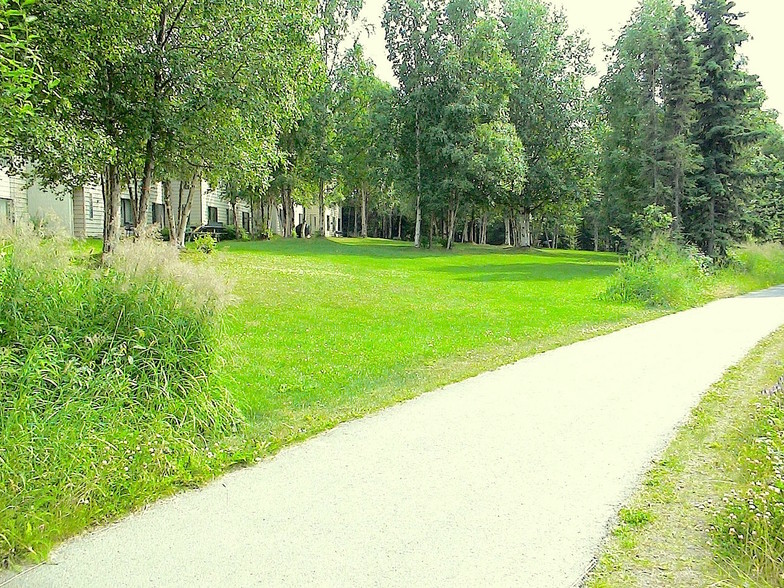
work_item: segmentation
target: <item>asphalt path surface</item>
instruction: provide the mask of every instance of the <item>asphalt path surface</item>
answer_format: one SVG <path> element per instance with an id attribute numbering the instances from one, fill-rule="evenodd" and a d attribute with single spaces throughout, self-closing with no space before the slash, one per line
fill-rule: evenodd
<path id="1" fill-rule="evenodd" d="M 621 506 L 710 385 L 765 337 L 784 323 L 784 286 L 748 296 L 720 301 L 529 358 L 338 427 L 252 467 L 230 473 L 206 487 L 164 500 L 115 524 L 79 537 L 53 551 L 48 562 L 16 576 L 7 586 L 99 587 L 146 586 L 483 586 L 567 587 L 579 584 Z"/>

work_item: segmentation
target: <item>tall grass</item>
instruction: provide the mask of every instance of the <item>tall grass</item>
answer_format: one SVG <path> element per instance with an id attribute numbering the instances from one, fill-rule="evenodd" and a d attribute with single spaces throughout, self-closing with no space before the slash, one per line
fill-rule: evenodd
<path id="1" fill-rule="evenodd" d="M 72 260 L 73 250 L 67 242 L 54 236 L 42 237 L 26 230 L 0 237 L 0 562 L 6 565 L 23 557 L 42 558 L 52 544 L 94 522 L 108 520 L 160 495 L 202 480 L 221 468 L 241 446 L 234 439 L 241 420 L 227 396 L 212 384 L 216 311 L 221 292 L 213 276 L 198 276 L 190 263 L 185 269 L 171 247 L 144 242 L 124 245 L 106 268 L 98 268 L 85 257 Z"/>
<path id="2" fill-rule="evenodd" d="M 657 235 L 648 241 L 639 244 L 610 279 L 602 295 L 604 299 L 643 304 L 647 306 L 679 309 L 691 307 L 722 296 L 729 296 L 784 283 L 784 247 L 779 244 L 743 244 L 731 251 L 727 259 L 718 265 L 694 247 L 677 243 L 662 235 Z"/>

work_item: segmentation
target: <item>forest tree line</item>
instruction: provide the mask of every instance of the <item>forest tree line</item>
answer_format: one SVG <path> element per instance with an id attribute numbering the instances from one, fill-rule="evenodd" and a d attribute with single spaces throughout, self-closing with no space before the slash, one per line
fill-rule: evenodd
<path id="1" fill-rule="evenodd" d="M 563 12 L 540 0 L 387 0 L 382 27 L 397 87 L 380 80 L 356 37 L 363 0 L 176 0 L 115 2 L 111 0 L 2 0 L 0 7 L 0 99 L 4 108 L 2 157 L 13 173 L 25 167 L 47 183 L 76 185 L 100 178 L 106 205 L 105 247 L 110 248 L 118 232 L 120 191 L 130 185 L 134 211 L 145 211 L 152 183 L 162 181 L 173 233 L 183 233 L 190 198 L 172 199 L 168 178 L 183 178 L 179 190 L 201 177 L 223 187 L 231 202 L 248 201 L 254 211 L 279 209 L 285 237 L 295 234 L 294 203 L 318 204 L 343 203 L 345 233 L 414 240 L 416 246 L 460 242 L 624 250 L 652 230 L 663 230 L 696 245 L 711 257 L 722 257 L 734 242 L 749 239 L 784 240 L 784 134 L 774 112 L 764 110 L 765 91 L 748 71 L 739 49 L 747 37 L 733 1 L 699 0 L 690 7 L 667 0 L 641 0 L 608 55 L 608 70 L 596 89 L 588 89 L 592 50 L 584 34 L 571 28 Z M 263 218 L 256 212 L 254 225 L 263 230 Z M 147 215 L 135 214 L 140 230 Z"/>

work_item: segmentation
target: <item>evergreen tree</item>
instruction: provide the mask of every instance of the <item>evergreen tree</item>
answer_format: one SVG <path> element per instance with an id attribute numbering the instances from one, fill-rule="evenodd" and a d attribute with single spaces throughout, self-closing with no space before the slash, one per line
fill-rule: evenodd
<path id="1" fill-rule="evenodd" d="M 663 77 L 664 127 L 665 131 L 664 156 L 667 166 L 670 210 L 673 216 L 676 230 L 682 227 L 682 205 L 685 193 L 691 188 L 688 181 L 699 168 L 700 160 L 699 151 L 693 141 L 693 130 L 696 119 L 696 108 L 701 98 L 700 79 L 697 50 L 694 41 L 695 31 L 685 7 L 681 5 L 676 8 L 674 16 L 667 31 L 667 44 L 666 49 L 667 65 Z"/>
<path id="2" fill-rule="evenodd" d="M 635 220 L 648 205 L 662 206 L 668 200 L 665 125 L 663 102 L 665 72 L 667 68 L 668 31 L 673 15 L 672 0 L 642 0 L 612 49 L 612 61 L 600 87 L 608 129 L 603 138 L 602 183 L 604 215 L 609 226 L 618 237 L 628 238 L 637 236 L 639 229 Z"/>
<path id="3" fill-rule="evenodd" d="M 710 257 L 723 257 L 732 240 L 740 237 L 740 220 L 744 212 L 744 194 L 739 185 L 743 174 L 739 159 L 743 147 L 759 135 L 748 126 L 748 113 L 760 107 L 759 93 L 754 91 L 758 84 L 755 78 L 743 71 L 737 52 L 738 47 L 749 37 L 737 22 L 743 16 L 733 11 L 735 3 L 730 0 L 697 0 L 695 11 L 702 24 L 699 40 L 702 49 L 700 63 L 703 77 L 701 83 L 705 98 L 698 106 L 697 140 L 703 160 L 702 169 L 696 176 L 697 188 L 700 196 L 692 200 L 686 220 L 687 231 Z"/>

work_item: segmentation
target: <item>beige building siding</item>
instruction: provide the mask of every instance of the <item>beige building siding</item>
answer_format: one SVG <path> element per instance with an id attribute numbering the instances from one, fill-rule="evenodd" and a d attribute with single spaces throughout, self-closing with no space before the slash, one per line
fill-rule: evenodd
<path id="1" fill-rule="evenodd" d="M 312 205 L 307 207 L 306 212 L 306 217 L 313 235 L 317 234 L 322 225 L 325 229 L 325 236 L 330 237 L 345 234 L 342 224 L 342 208 L 338 205 L 334 204 L 332 205 L 326 205 L 324 211 L 324 218 L 319 221 L 319 209 L 318 205 Z"/>
<path id="2" fill-rule="evenodd" d="M 188 220 L 188 225 L 191 229 L 202 225 L 201 218 L 201 201 L 200 188 L 198 183 L 193 189 L 193 200 L 190 214 Z M 175 217 L 180 206 L 180 187 L 182 183 L 183 190 L 182 197 L 183 203 L 187 198 L 188 192 L 187 183 L 172 179 L 170 188 L 171 190 L 171 197 L 173 209 L 173 213 Z"/>
<path id="3" fill-rule="evenodd" d="M 0 199 L 4 200 L 3 210 L 6 215 L 5 219 L 0 220 L 10 220 L 12 224 L 16 224 L 28 220 L 28 215 L 27 192 L 25 188 L 25 181 L 21 178 L 17 176 L 10 176 L 0 170 Z"/>
<path id="4" fill-rule="evenodd" d="M 162 183 L 156 183 L 151 186 L 146 213 L 146 221 L 148 225 L 158 224 L 160 226 L 166 226 L 165 213 L 163 206 L 163 190 Z M 121 218 L 127 226 L 132 223 L 132 214 L 131 197 L 129 187 L 125 186 L 121 192 Z M 142 188 L 140 184 L 139 190 Z"/>
<path id="5" fill-rule="evenodd" d="M 72 235 L 74 234 L 73 191 L 65 188 L 57 189 L 45 188 L 35 181 L 27 190 L 27 204 L 29 217 L 35 221 L 44 220 L 59 223 L 63 229 Z"/>
<path id="6" fill-rule="evenodd" d="M 227 209 L 231 207 L 223 197 L 224 193 L 223 189 L 219 187 L 215 188 L 211 187 L 208 182 L 203 180 L 200 186 L 203 197 L 201 200 L 202 205 L 201 218 L 203 224 L 207 224 L 210 220 L 209 213 L 212 207 L 215 211 L 216 215 L 215 222 L 221 222 L 225 225 L 228 224 Z"/>
<path id="7" fill-rule="evenodd" d="M 82 239 L 86 238 L 85 214 L 86 204 L 85 196 L 83 188 L 76 188 L 73 193 L 73 236 L 78 239 Z"/>
<path id="8" fill-rule="evenodd" d="M 16 223 L 29 221 L 29 208 L 28 204 L 27 191 L 25 188 L 25 181 L 23 178 L 16 176 L 12 176 L 10 179 L 11 198 L 14 203 L 14 222 Z"/>
<path id="9" fill-rule="evenodd" d="M 0 225 L 8 224 L 12 224 L 14 220 L 14 205 L 11 194 L 10 183 L 10 178 L 4 173 L 0 172 Z"/>
<path id="10" fill-rule="evenodd" d="M 73 235 L 77 238 L 102 238 L 103 234 L 103 229 L 104 207 L 102 190 L 100 186 L 92 184 L 81 187 L 74 190 L 73 203 L 73 220 L 74 228 Z"/>
<path id="11" fill-rule="evenodd" d="M 332 237 L 345 233 L 342 224 L 342 208 L 338 205 L 325 206 L 323 224 L 319 220 L 319 209 L 317 205 L 310 205 L 306 207 L 296 204 L 294 208 L 294 223 L 295 227 L 303 221 L 309 223 L 311 235 L 317 235 L 321 226 L 325 226 L 325 236 Z M 281 206 L 266 205 L 258 211 L 264 216 L 264 225 L 274 234 L 282 235 Z M 256 221 L 261 225 L 261 218 Z"/>
<path id="12" fill-rule="evenodd" d="M 225 226 L 234 225 L 233 212 L 231 203 L 225 198 L 225 191 L 223 187 L 212 188 L 205 180 L 201 183 L 202 204 L 203 202 L 202 215 L 202 222 L 206 224 L 210 219 L 210 208 L 215 208 L 215 220 L 219 223 Z M 251 210 L 249 205 L 243 201 L 238 202 L 239 224 L 250 231 L 250 214 Z"/>
<path id="13" fill-rule="evenodd" d="M 45 189 L 38 182 L 26 189 L 24 179 L 0 172 L 0 214 L 9 214 L 14 222 L 47 217 L 56 218 L 63 228 L 76 238 L 101 238 L 103 234 L 104 206 L 102 191 L 99 184 L 92 184 L 72 190 L 62 189 Z M 217 209 L 217 221 L 225 226 L 233 223 L 231 204 L 223 198 L 223 190 L 211 189 L 207 181 L 199 181 L 194 187 L 192 208 L 189 220 L 189 228 L 195 228 L 208 222 L 209 206 Z M 147 223 L 166 226 L 162 183 L 152 186 L 147 213 Z M 240 222 L 250 226 L 250 207 L 242 201 L 239 206 Z M 121 193 L 122 206 L 126 211 L 120 216 L 130 216 L 130 196 L 126 186 Z M 172 181 L 171 185 L 173 205 L 178 208 L 180 181 Z M 184 195 L 188 193 L 184 185 Z"/>

